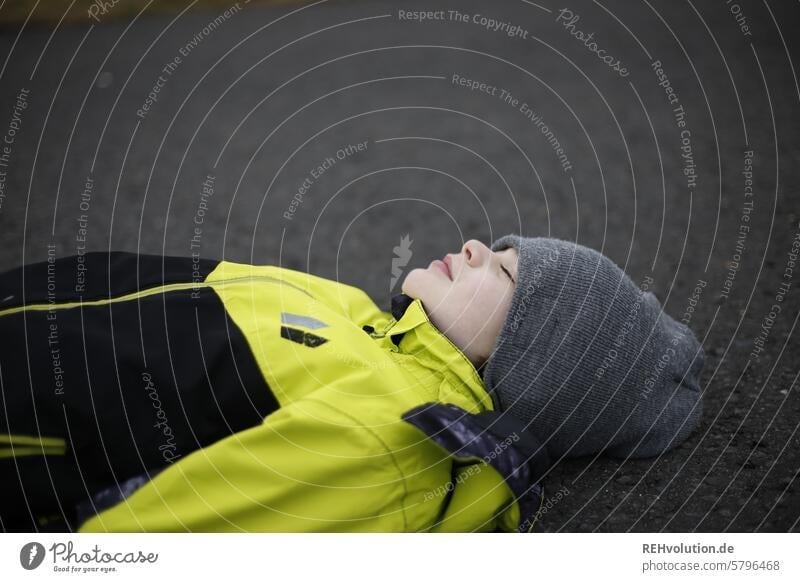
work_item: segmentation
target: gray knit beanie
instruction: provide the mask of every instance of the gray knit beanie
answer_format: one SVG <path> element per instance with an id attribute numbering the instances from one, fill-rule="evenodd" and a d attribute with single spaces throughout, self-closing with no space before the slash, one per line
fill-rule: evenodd
<path id="1" fill-rule="evenodd" d="M 659 454 L 681 443 L 698 424 L 703 410 L 699 382 L 705 354 L 691 330 L 665 313 L 653 293 L 640 290 L 631 279 L 607 257 L 587 247 L 552 238 L 526 238 L 509 234 L 492 243 L 493 252 L 513 246 L 519 253 L 518 276 L 510 310 L 490 358 L 483 369 L 483 378 L 498 410 L 507 411 L 522 422 L 545 444 L 553 461 L 601 452 L 618 457 L 647 457 Z"/>

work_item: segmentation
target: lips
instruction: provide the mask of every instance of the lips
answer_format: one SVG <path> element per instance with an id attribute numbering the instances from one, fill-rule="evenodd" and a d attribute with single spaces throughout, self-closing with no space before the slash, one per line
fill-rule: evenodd
<path id="1" fill-rule="evenodd" d="M 448 277 L 452 280 L 453 279 L 452 272 L 452 267 L 451 260 L 449 255 L 446 255 L 443 259 L 443 263 L 446 265 L 448 273 Z"/>
<path id="2" fill-rule="evenodd" d="M 452 276 L 449 265 L 446 257 L 445 260 L 439 260 L 437 259 L 433 260 L 431 264 L 442 272 L 448 279 L 452 280 Z"/>

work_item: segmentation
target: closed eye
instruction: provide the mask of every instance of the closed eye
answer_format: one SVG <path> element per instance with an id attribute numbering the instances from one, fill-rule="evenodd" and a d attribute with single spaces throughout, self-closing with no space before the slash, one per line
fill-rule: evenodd
<path id="1" fill-rule="evenodd" d="M 506 274 L 511 281 L 511 282 L 515 284 L 516 283 L 508 270 L 503 266 L 501 266 L 502 269 Z"/>

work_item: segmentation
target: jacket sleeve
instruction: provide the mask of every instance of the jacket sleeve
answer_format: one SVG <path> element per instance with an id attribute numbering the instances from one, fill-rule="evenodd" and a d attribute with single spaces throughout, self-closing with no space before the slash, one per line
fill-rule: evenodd
<path id="1" fill-rule="evenodd" d="M 296 402 L 270 415 L 261 425 L 230 436 L 171 465 L 123 501 L 86 521 L 79 531 L 86 532 L 127 531 L 276 531 L 282 532 L 321 531 L 399 531 L 404 529 L 403 500 L 403 482 L 388 452 L 375 434 L 326 402 L 310 398 Z"/>
<path id="2" fill-rule="evenodd" d="M 495 529 L 523 532 L 531 531 L 537 522 L 543 498 L 543 488 L 540 482 L 551 466 L 550 457 L 546 448 L 527 429 L 526 425 L 507 414 L 491 411 L 471 415 L 457 406 L 449 403 L 431 402 L 407 411 L 403 416 L 404 420 L 429 436 L 453 461 L 454 471 L 451 493 L 442 518 L 436 526 L 434 531 L 490 531 Z"/>

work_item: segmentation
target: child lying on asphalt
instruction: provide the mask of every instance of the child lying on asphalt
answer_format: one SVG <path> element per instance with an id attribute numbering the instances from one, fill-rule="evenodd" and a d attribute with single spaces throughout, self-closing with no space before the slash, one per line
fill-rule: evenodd
<path id="1" fill-rule="evenodd" d="M 386 313 L 358 288 L 285 268 L 123 253 L 92 253 L 29 265 L 0 275 L 0 468 L 0 526 L 6 531 L 532 531 L 543 499 L 542 482 L 552 464 L 565 458 L 602 453 L 622 458 L 657 456 L 682 442 L 698 424 L 702 409 L 699 380 L 704 354 L 692 331 L 663 312 L 654 294 L 641 291 L 611 260 L 586 247 L 554 239 L 506 235 L 488 246 L 470 239 L 459 252 L 408 274 Z"/>

